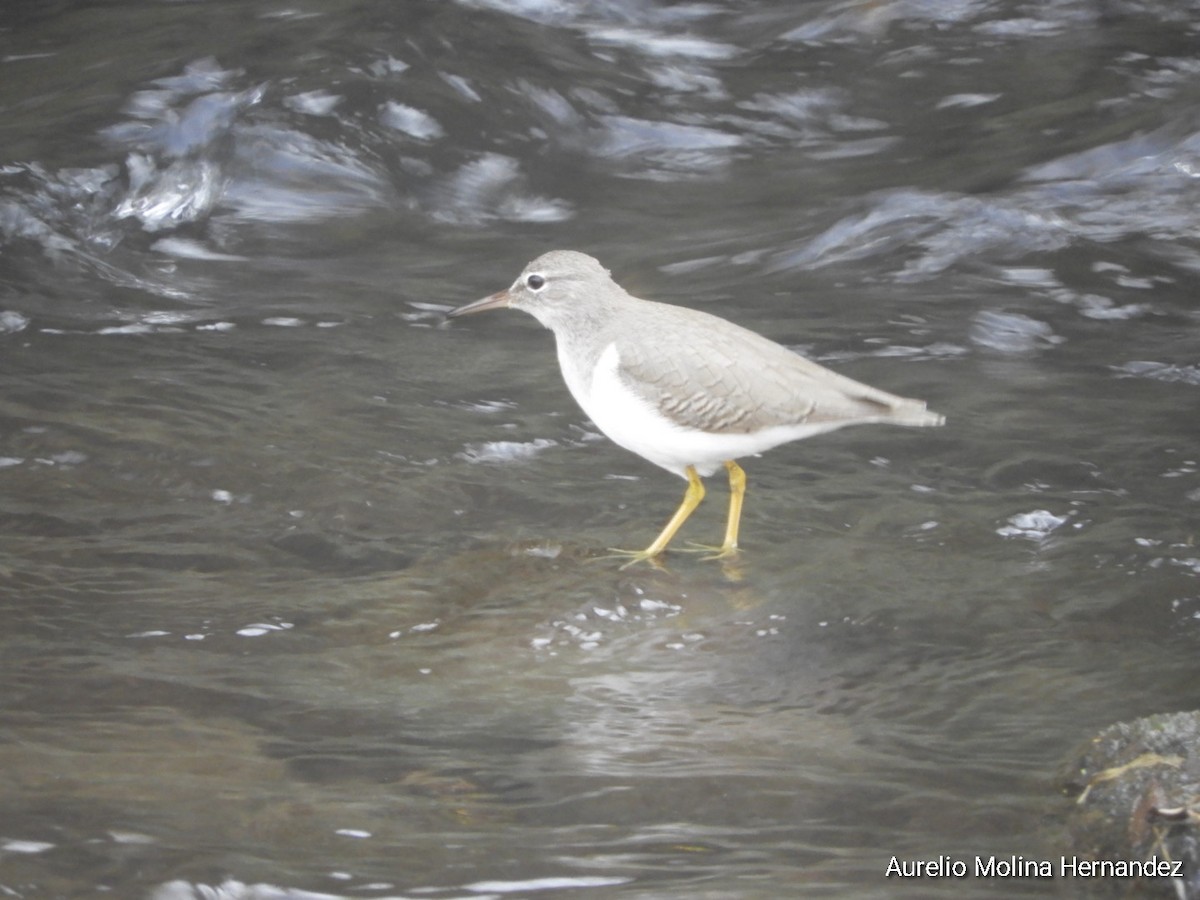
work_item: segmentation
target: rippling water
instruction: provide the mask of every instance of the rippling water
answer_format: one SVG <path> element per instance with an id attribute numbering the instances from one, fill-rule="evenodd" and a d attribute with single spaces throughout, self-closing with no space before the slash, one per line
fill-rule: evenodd
<path id="1" fill-rule="evenodd" d="M 0 892 L 23 898 L 80 897 L 239 897 L 998 897 L 1088 890 L 1034 879 L 885 880 L 890 857 L 1055 856 L 1065 848 L 1055 776 L 1073 747 L 1118 718 L 1196 707 L 1200 624 L 1200 449 L 1198 4 L 1190 2 L 584 2 L 215 2 L 19 5 L 0 18 L 0 752 Z M 944 430 L 854 429 L 750 459 L 742 559 L 727 569 L 676 553 L 663 572 L 592 561 L 605 548 L 647 542 L 677 501 L 682 484 L 601 439 L 561 386 L 550 337 L 524 316 L 498 314 L 445 327 L 444 310 L 508 285 L 530 257 L 557 246 L 591 251 L 633 292 L 718 312 L 869 383 L 926 400 L 949 418 Z M 684 537 L 712 541 L 720 532 L 724 489 L 717 482 Z"/>

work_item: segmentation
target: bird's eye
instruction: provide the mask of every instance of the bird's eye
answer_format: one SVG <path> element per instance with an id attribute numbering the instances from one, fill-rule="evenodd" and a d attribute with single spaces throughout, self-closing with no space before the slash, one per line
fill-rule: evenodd
<path id="1" fill-rule="evenodd" d="M 541 290 L 546 285 L 546 280 L 542 275 L 536 274 L 531 274 L 526 279 L 526 285 L 530 290 L 537 291 Z"/>

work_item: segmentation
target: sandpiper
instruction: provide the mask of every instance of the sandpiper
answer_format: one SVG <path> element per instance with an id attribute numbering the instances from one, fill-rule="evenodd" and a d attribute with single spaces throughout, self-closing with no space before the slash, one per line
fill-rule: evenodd
<path id="1" fill-rule="evenodd" d="M 659 557 L 706 493 L 701 480 L 723 465 L 728 472 L 731 494 L 724 540 L 720 546 L 708 548 L 717 559 L 738 553 L 738 534 L 747 478 L 735 459 L 761 453 L 778 445 L 855 424 L 882 423 L 910 426 L 941 426 L 945 417 L 926 409 L 925 402 L 893 395 L 831 371 L 754 332 L 709 313 L 634 297 L 621 288 L 595 258 L 580 252 L 556 250 L 532 260 L 510 288 L 450 311 L 450 318 L 506 307 L 525 311 L 554 332 L 562 375 L 575 400 L 601 431 L 619 445 L 688 481 L 681 505 L 656 538 L 643 551 L 613 550 L 631 563 Z"/>

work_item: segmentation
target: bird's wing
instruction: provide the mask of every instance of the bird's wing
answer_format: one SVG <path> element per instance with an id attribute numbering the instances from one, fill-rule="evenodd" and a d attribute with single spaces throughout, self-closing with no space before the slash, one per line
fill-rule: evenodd
<path id="1" fill-rule="evenodd" d="M 924 410 L 924 402 L 896 396 L 838 374 L 748 330 L 720 318 L 663 304 L 654 304 L 653 327 L 616 339 L 620 376 L 629 387 L 671 419 L 700 425 L 704 430 L 728 433 L 746 433 L 769 427 L 806 424 L 835 426 L 857 422 L 892 420 L 898 424 L 933 424 L 941 418 Z"/>

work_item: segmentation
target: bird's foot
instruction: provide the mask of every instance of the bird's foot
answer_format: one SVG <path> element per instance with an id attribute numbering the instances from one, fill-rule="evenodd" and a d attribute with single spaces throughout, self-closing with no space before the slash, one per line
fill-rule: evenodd
<path id="1" fill-rule="evenodd" d="M 715 560 L 720 562 L 722 571 L 726 578 L 732 582 L 741 582 L 744 577 L 744 571 L 741 564 L 741 554 L 736 544 L 725 544 L 720 546 L 706 545 L 689 542 L 690 546 L 681 548 L 681 552 L 704 553 L 708 554 L 701 557 L 701 561 Z"/>
<path id="2" fill-rule="evenodd" d="M 657 569 L 665 571 L 665 567 L 660 560 L 662 551 L 649 548 L 636 551 L 617 548 L 607 548 L 608 552 L 603 555 L 592 558 L 596 561 L 612 559 L 626 559 L 625 563 L 618 568 L 622 571 L 640 562 L 646 562 Z"/>
<path id="3" fill-rule="evenodd" d="M 720 546 L 708 545 L 692 542 L 688 542 L 689 547 L 681 548 L 682 552 L 705 553 L 709 554 L 700 558 L 704 560 L 728 560 L 740 556 L 740 551 L 736 544 L 724 544 Z"/>

